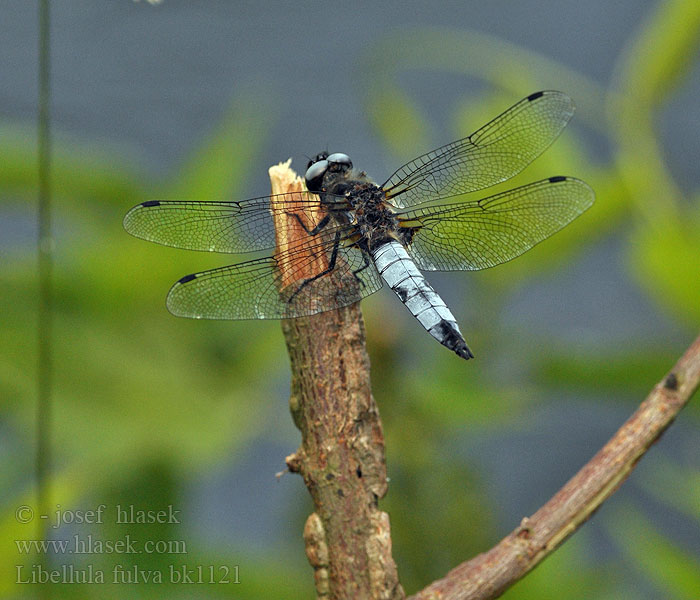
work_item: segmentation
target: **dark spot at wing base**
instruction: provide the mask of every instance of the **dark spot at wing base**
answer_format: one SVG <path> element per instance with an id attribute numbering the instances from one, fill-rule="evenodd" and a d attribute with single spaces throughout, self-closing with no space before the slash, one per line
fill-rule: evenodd
<path id="1" fill-rule="evenodd" d="M 148 201 L 141 203 L 141 206 L 144 207 L 151 207 L 158 206 L 162 203 L 159 201 Z"/>
<path id="2" fill-rule="evenodd" d="M 407 290 L 403 287 L 400 286 L 394 289 L 394 290 L 397 295 L 404 304 L 406 303 L 408 296 L 408 290 Z"/>
<path id="3" fill-rule="evenodd" d="M 176 282 L 179 284 L 183 284 L 188 282 L 191 281 L 196 278 L 196 274 L 190 274 L 183 277 Z"/>
<path id="4" fill-rule="evenodd" d="M 542 91 L 538 91 L 528 96 L 527 99 L 529 101 L 533 101 L 543 96 L 544 94 L 544 92 Z"/>
<path id="5" fill-rule="evenodd" d="M 564 176 L 554 176 L 549 178 L 549 182 L 551 183 L 555 183 L 564 181 L 568 178 Z"/>

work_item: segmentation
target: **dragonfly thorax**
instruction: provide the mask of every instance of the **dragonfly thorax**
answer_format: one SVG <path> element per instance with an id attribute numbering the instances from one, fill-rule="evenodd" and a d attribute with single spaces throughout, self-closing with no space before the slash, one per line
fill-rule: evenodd
<path id="1" fill-rule="evenodd" d="M 355 218 L 354 222 L 370 250 L 391 239 L 397 239 L 398 221 L 393 210 L 386 201 L 386 197 L 382 188 L 370 182 L 362 181 L 354 181 L 347 193 L 347 199 Z"/>

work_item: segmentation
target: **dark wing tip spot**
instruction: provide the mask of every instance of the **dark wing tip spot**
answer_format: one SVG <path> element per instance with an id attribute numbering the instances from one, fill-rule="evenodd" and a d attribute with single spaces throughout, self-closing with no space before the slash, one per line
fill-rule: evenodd
<path id="1" fill-rule="evenodd" d="M 188 274 L 177 281 L 177 284 L 184 284 L 195 279 L 198 276 L 195 274 Z"/>
<path id="2" fill-rule="evenodd" d="M 146 201 L 141 204 L 142 207 L 151 207 L 158 206 L 162 203 L 159 201 Z"/>
<path id="3" fill-rule="evenodd" d="M 560 182 L 567 180 L 567 177 L 565 176 L 554 176 L 549 178 L 549 182 L 551 183 L 555 183 Z"/>
<path id="4" fill-rule="evenodd" d="M 543 96 L 544 95 L 544 91 L 538 91 L 528 96 L 527 99 L 529 101 L 533 101 Z"/>

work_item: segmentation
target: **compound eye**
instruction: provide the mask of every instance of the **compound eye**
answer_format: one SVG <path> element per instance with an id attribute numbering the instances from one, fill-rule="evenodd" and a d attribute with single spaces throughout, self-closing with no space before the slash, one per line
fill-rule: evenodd
<path id="1" fill-rule="evenodd" d="M 335 153 L 327 156 L 327 161 L 332 164 L 340 166 L 342 170 L 347 170 L 352 168 L 353 166 L 352 162 L 349 156 L 343 153 Z"/>
<path id="2" fill-rule="evenodd" d="M 321 160 L 314 163 L 307 169 L 305 176 L 306 186 L 309 191 L 314 192 L 318 192 L 322 191 L 323 178 L 328 169 L 329 165 L 328 160 Z"/>

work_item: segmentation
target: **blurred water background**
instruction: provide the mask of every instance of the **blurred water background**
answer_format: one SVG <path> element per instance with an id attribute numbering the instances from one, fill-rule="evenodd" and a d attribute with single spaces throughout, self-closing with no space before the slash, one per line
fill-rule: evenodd
<path id="1" fill-rule="evenodd" d="M 472 555 L 489 548 L 547 500 L 609 438 L 697 334 L 700 317 L 700 75 L 698 56 L 700 10 L 694 1 L 554 2 L 246 2 L 165 0 L 161 2 L 63 0 L 52 3 L 52 91 L 56 317 L 53 497 L 65 509 L 126 505 L 156 508 L 171 504 L 183 512 L 181 525 L 66 527 L 53 534 L 186 540 L 188 564 L 239 565 L 240 583 L 234 586 L 55 585 L 56 598 L 188 597 L 299 598 L 312 595 L 312 574 L 304 556 L 301 530 L 312 505 L 298 476 L 274 477 L 300 440 L 288 413 L 289 367 L 278 322 L 199 322 L 175 319 L 164 308 L 165 292 L 179 276 L 237 260 L 163 248 L 131 238 L 120 227 L 127 208 L 146 199 L 236 199 L 268 193 L 267 167 L 290 157 L 298 171 L 319 151 L 345 152 L 380 183 L 407 159 L 470 133 L 522 97 L 539 89 L 561 89 L 579 106 L 572 122 L 549 152 L 502 189 L 552 175 L 567 174 L 585 179 L 598 193 L 595 207 L 562 232 L 514 262 L 487 272 L 428 275 L 453 309 L 478 359 L 464 363 L 433 342 L 388 291 L 363 301 L 375 394 L 385 423 L 390 490 L 381 506 L 391 514 L 394 551 L 404 587 L 412 593 Z M 504 598 L 641 599 L 698 598 L 700 583 L 700 449 L 696 400 L 646 456 L 626 483 L 577 534 Z M 4 2 L 0 8 L 0 279 L 4 293 L 0 297 L 0 469 L 3 540 L 32 537 L 14 518 L 15 506 L 32 503 L 36 368 L 36 173 L 37 23 L 35 2 Z M 182 556 L 56 555 L 52 561 L 111 569 L 115 563 L 158 571 Z M 0 596 L 31 598 L 32 586 L 15 585 L 17 564 L 31 564 L 9 540 L 0 550 Z"/>

